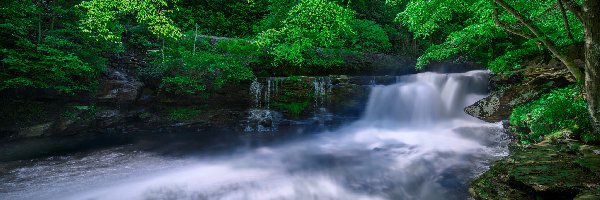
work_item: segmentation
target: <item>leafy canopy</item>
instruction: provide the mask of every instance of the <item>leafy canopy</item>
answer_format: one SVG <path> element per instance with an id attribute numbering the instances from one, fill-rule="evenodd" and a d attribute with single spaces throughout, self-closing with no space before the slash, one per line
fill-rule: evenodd
<path id="1" fill-rule="evenodd" d="M 332 49 L 344 47 L 347 42 L 345 35 L 354 34 L 350 25 L 351 20 L 354 18 L 354 13 L 350 10 L 343 7 L 334 2 L 326 0 L 306 0 L 301 1 L 290 9 L 285 18 L 280 24 L 272 25 L 276 27 L 264 31 L 259 34 L 256 42 L 259 47 L 266 49 L 269 54 L 273 56 L 276 63 L 280 63 L 287 62 L 296 65 L 311 64 L 315 64 L 314 60 L 307 59 L 307 55 L 318 48 L 328 49 Z"/>
<path id="2" fill-rule="evenodd" d="M 89 92 L 95 89 L 99 72 L 103 69 L 104 59 L 99 56 L 101 50 L 100 45 L 86 39 L 85 35 L 78 29 L 81 12 L 75 8 L 77 1 L 60 1 L 61 6 L 52 6 L 43 1 L 38 2 L 22 0 L 2 1 L 0 5 L 0 58 L 1 62 L 0 75 L 0 90 L 30 88 L 49 89 L 68 94 L 72 94 L 76 92 Z"/>
<path id="3" fill-rule="evenodd" d="M 177 0 L 130 0 L 126 1 L 122 0 L 92 0 L 81 2 L 80 6 L 86 10 L 86 16 L 81 20 L 83 32 L 89 33 L 94 36 L 96 40 L 102 40 L 121 45 L 121 36 L 125 30 L 125 26 L 122 22 L 129 16 L 134 16 L 136 21 L 147 26 L 152 33 L 164 38 L 176 38 L 181 35 L 180 31 L 174 24 L 172 20 L 165 15 L 172 11 L 165 9 L 169 4 Z"/>
<path id="4" fill-rule="evenodd" d="M 495 72 L 508 72 L 520 66 L 514 64 L 517 59 L 541 50 L 536 44 L 541 38 L 526 39 L 509 33 L 497 26 L 494 20 L 494 9 L 497 8 L 493 1 L 485 0 L 468 0 L 464 1 L 448 0 L 409 0 L 406 9 L 398 14 L 396 20 L 403 24 L 418 37 L 423 38 L 441 35 L 446 38 L 442 43 L 431 45 L 422 56 L 418 59 L 417 68 L 421 68 L 432 60 L 439 60 L 458 55 L 476 56 L 485 61 L 489 68 Z M 541 29 L 545 36 L 559 46 L 564 46 L 583 41 L 583 30 L 575 15 L 568 12 L 567 17 L 574 35 L 574 40 L 569 39 L 566 28 L 563 23 L 559 9 L 555 7 L 556 1 L 552 0 L 531 1 L 523 0 L 510 1 L 511 6 L 530 20 Z M 499 8 L 498 18 L 500 22 L 516 29 L 527 31 L 513 16 Z M 388 0 L 389 3 L 400 3 L 396 0 Z M 480 52 L 491 52 L 486 54 Z"/>

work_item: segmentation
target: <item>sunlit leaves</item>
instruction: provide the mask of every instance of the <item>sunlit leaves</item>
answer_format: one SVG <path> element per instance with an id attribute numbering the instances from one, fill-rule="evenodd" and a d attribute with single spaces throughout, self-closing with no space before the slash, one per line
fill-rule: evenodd
<path id="1" fill-rule="evenodd" d="M 317 48 L 338 48 L 342 47 L 347 43 L 345 35 L 354 33 L 350 25 L 354 15 L 352 11 L 342 7 L 335 2 L 324 0 L 306 0 L 299 3 L 291 8 L 286 17 L 282 22 L 282 27 L 266 30 L 259 34 L 256 44 L 263 48 L 267 49 L 268 53 L 274 56 L 275 62 L 288 62 L 297 65 L 301 65 L 306 63 L 306 53 L 310 50 L 314 51 Z"/>
<path id="2" fill-rule="evenodd" d="M 97 40 L 103 40 L 120 45 L 122 33 L 125 31 L 125 27 L 121 22 L 126 16 L 134 16 L 137 22 L 147 25 L 152 33 L 164 38 L 178 38 L 181 34 L 178 28 L 174 26 L 172 20 L 167 17 L 166 13 L 171 11 L 165 9 L 173 0 L 92 0 L 83 2 L 79 5 L 86 10 L 86 16 L 82 21 L 82 25 L 81 29 L 91 35 L 97 35 Z"/>
<path id="3" fill-rule="evenodd" d="M 515 61 L 530 53 L 535 52 L 533 47 L 540 38 L 534 38 L 528 41 L 515 35 L 510 34 L 496 25 L 493 20 L 492 14 L 495 6 L 491 0 L 412 0 L 407 2 L 407 8 L 399 14 L 396 20 L 408 27 L 417 37 L 424 38 L 431 37 L 435 34 L 440 35 L 445 35 L 447 39 L 442 43 L 433 45 L 418 59 L 417 68 L 422 67 L 431 61 L 445 59 L 455 55 L 473 55 L 482 50 L 487 50 L 491 48 L 482 48 L 495 41 L 503 40 L 510 41 L 514 44 L 509 48 L 490 47 L 500 54 L 490 56 L 499 58 L 496 62 L 492 57 L 487 64 L 496 72 L 503 72 L 513 70 L 516 65 L 505 63 L 509 61 Z M 583 41 L 583 32 L 582 25 L 571 12 L 567 13 L 568 21 L 575 36 L 575 42 L 569 39 L 555 0 L 532 1 L 516 0 L 508 3 L 529 19 L 543 31 L 545 37 L 550 39 L 559 46 L 564 46 Z M 528 29 L 511 15 L 500 8 L 499 20 L 506 25 L 532 35 Z M 397 3 L 400 1 L 387 0 L 392 3 Z"/>

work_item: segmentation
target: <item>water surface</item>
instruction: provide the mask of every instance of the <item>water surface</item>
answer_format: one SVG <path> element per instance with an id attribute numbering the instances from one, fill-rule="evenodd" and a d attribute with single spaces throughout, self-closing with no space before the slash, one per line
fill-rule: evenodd
<path id="1" fill-rule="evenodd" d="M 35 159 L 6 162 L 5 172 L 0 171 L 0 199 L 108 199 L 148 199 L 301 199 L 468 199 L 467 189 L 469 181 L 485 170 L 491 162 L 507 154 L 506 138 L 500 125 L 486 123 L 465 115 L 462 108 L 486 96 L 488 74 L 484 71 L 472 71 L 465 73 L 446 74 L 426 73 L 399 77 L 397 84 L 385 86 L 373 85 L 362 118 L 335 130 L 298 135 L 293 133 L 277 132 L 268 133 L 281 137 L 241 136 L 225 136 L 235 134 L 214 132 L 189 136 L 165 134 L 160 136 L 136 137 L 130 141 L 89 150 Z"/>

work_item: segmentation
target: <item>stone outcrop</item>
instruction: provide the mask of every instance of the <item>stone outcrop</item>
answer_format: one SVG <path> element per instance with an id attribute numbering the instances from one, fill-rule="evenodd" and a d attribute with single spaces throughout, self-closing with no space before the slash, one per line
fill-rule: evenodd
<path id="1" fill-rule="evenodd" d="M 97 99 L 101 101 L 110 102 L 128 102 L 135 101 L 141 94 L 144 84 L 143 83 L 124 71 L 119 69 L 109 68 L 105 73 L 106 78 L 100 82 L 100 86 L 97 95 Z"/>
<path id="2" fill-rule="evenodd" d="M 569 75 L 568 71 L 554 68 L 537 68 L 537 71 L 533 72 L 525 72 L 530 77 L 534 77 L 529 80 L 525 80 L 523 84 L 510 85 L 506 86 L 500 86 L 497 90 L 492 92 L 489 96 L 465 108 L 465 112 L 470 115 L 488 122 L 497 122 L 508 119 L 514 107 L 520 104 L 532 101 L 537 99 L 543 94 L 548 92 L 553 89 L 564 87 L 572 83 L 569 79 Z"/>
<path id="3" fill-rule="evenodd" d="M 28 127 L 27 127 L 20 129 L 18 135 L 21 137 L 35 137 L 44 135 L 44 134 L 49 132 L 52 126 L 52 123 L 44 123 L 42 124 L 35 125 Z"/>
<path id="4" fill-rule="evenodd" d="M 472 182 L 469 191 L 475 199 L 580 199 L 600 199 L 600 168 L 600 147 L 596 146 L 585 145 L 574 141 L 564 141 L 558 144 L 543 144 L 528 146 L 512 146 L 510 156 L 498 161 L 485 173 Z"/>

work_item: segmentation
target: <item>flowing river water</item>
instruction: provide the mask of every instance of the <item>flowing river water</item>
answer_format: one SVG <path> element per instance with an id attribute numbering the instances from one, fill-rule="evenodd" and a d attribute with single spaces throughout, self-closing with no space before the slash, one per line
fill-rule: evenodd
<path id="1" fill-rule="evenodd" d="M 134 143 L 126 142 L 120 145 L 55 156 L 22 161 L 4 172 L 0 171 L 0 199 L 133 200 L 183 199 L 187 200 L 220 199 L 254 199 L 263 200 L 296 199 L 300 200 L 323 199 L 357 200 L 366 199 L 469 199 L 467 189 L 470 181 L 488 168 L 492 162 L 507 154 L 507 139 L 500 124 L 486 123 L 466 115 L 463 111 L 464 107 L 484 97 L 487 93 L 488 74 L 484 70 L 448 74 L 424 73 L 399 77 L 396 84 L 386 86 L 374 85 L 371 89 L 369 99 L 361 118 L 332 131 L 325 131 L 275 142 L 253 142 L 249 145 L 218 146 L 222 141 L 196 141 L 199 137 L 183 137 L 155 142 L 139 139 Z M 163 152 L 159 150 L 168 144 L 179 150 Z M 208 146 L 194 150 L 188 146 Z"/>

